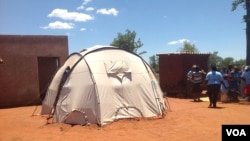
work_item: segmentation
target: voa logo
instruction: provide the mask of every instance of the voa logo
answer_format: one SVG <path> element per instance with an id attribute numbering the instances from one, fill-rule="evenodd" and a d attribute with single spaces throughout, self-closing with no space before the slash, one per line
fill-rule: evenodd
<path id="1" fill-rule="evenodd" d="M 246 133 L 244 129 L 226 129 L 226 132 L 228 136 L 232 136 L 230 135 L 235 136 L 246 136 Z"/>

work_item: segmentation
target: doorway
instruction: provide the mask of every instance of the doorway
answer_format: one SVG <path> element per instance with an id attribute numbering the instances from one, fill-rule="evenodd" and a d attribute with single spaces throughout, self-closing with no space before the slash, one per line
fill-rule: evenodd
<path id="1" fill-rule="evenodd" d="M 59 58 L 60 57 L 39 57 L 37 58 L 38 62 L 38 70 L 39 84 L 39 88 L 41 102 L 44 99 L 47 89 L 54 75 L 58 69 L 60 65 Z"/>

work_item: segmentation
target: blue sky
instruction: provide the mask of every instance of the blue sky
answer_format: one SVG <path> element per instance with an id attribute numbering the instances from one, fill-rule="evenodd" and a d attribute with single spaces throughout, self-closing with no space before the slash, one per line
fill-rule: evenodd
<path id="1" fill-rule="evenodd" d="M 67 35 L 68 39 L 69 53 L 77 52 L 83 49 L 96 45 L 108 45 L 116 38 L 118 33 L 126 33 L 126 29 L 137 32 L 136 40 L 140 39 L 144 44 L 138 52 L 143 51 L 148 51 L 142 56 L 147 62 L 150 56 L 165 53 L 173 53 L 183 46 L 183 41 L 187 41 L 192 44 L 202 53 L 209 53 L 217 51 L 219 56 L 224 57 L 232 57 L 236 60 L 245 59 L 246 55 L 246 47 L 245 24 L 242 17 L 245 15 L 245 11 L 241 5 L 235 11 L 231 12 L 231 4 L 232 0 L 158 0 L 151 1 L 143 0 L 52 0 L 42 0 L 38 1 L 32 0 L 0 0 L 0 34 L 7 35 Z"/>

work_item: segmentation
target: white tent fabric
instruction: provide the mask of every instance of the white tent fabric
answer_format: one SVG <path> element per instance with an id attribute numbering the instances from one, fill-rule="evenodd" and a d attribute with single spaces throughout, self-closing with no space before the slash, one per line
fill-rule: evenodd
<path id="1" fill-rule="evenodd" d="M 70 55 L 63 66 L 58 71 L 53 78 L 49 86 L 45 97 L 42 104 L 41 114 L 51 114 L 53 117 L 53 122 L 62 122 L 70 124 L 78 124 L 82 125 L 91 124 L 97 124 L 101 126 L 122 118 L 149 117 L 162 116 L 167 107 L 163 98 L 163 94 L 155 77 L 150 67 L 142 58 L 135 54 L 116 47 L 106 46 L 93 46 L 95 47 L 88 48 L 79 53 L 74 53 Z"/>

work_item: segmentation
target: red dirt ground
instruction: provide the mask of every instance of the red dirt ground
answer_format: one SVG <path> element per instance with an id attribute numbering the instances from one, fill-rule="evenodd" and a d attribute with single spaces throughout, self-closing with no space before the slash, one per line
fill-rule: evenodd
<path id="1" fill-rule="evenodd" d="M 205 100 L 202 102 L 194 102 L 190 99 L 167 98 L 170 108 L 165 117 L 161 119 L 147 120 L 143 119 L 139 120 L 122 120 L 106 125 L 103 127 L 99 127 L 95 125 L 85 126 L 72 126 L 60 123 L 47 124 L 46 116 L 41 116 L 37 115 L 41 107 L 32 106 L 26 107 L 21 107 L 5 109 L 0 109 L 0 141 L 64 141 L 68 140 L 75 141 L 81 141 L 85 140 L 94 141 L 202 141 L 221 141 L 221 130 L 222 124 L 250 124 L 250 102 L 245 101 L 241 101 L 238 103 L 226 103 L 218 102 L 218 108 L 207 108 L 209 103 Z"/>

